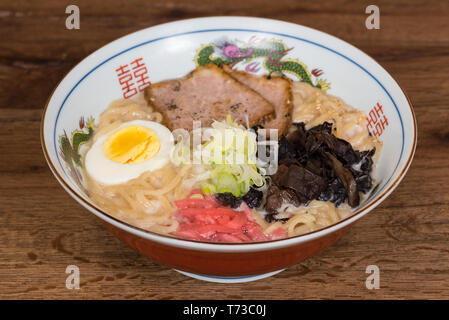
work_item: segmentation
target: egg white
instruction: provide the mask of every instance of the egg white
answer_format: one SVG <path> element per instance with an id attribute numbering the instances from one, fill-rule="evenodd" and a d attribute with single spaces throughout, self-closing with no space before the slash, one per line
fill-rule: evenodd
<path id="1" fill-rule="evenodd" d="M 88 174 L 98 182 L 107 185 L 111 185 L 120 184 L 139 177 L 143 173 L 149 171 L 153 171 L 161 168 L 169 162 L 174 145 L 174 139 L 170 130 L 164 126 L 156 122 L 141 120 L 134 120 L 123 124 L 111 131 L 98 138 L 88 151 L 85 158 L 85 167 Z M 122 164 L 111 160 L 106 157 L 103 151 L 103 144 L 109 135 L 116 130 L 133 125 L 141 126 L 153 130 L 160 140 L 160 151 L 153 157 L 144 162 L 131 164 Z"/>

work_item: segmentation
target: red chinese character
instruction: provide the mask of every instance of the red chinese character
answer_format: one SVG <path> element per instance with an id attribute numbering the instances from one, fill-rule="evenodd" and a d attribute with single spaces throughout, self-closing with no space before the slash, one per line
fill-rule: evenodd
<path id="1" fill-rule="evenodd" d="M 385 116 L 383 112 L 382 105 L 378 103 L 370 110 L 370 111 L 367 118 L 368 124 L 367 122 L 367 127 L 370 132 L 374 135 L 378 137 L 381 136 L 384 131 L 388 125 L 388 120 L 386 116 Z"/>
<path id="2" fill-rule="evenodd" d="M 381 106 L 378 102 L 375 107 L 374 105 L 374 108 L 372 108 L 376 111 L 377 117 L 379 117 L 380 118 L 382 114 L 383 116 L 382 104 Z"/>
<path id="3" fill-rule="evenodd" d="M 383 130 L 381 124 L 378 122 L 375 127 L 376 131 L 373 132 L 375 136 L 379 137 L 383 132 Z"/>
<path id="4" fill-rule="evenodd" d="M 151 84 L 148 74 L 148 70 L 144 63 L 142 58 L 139 58 L 131 62 L 134 78 L 135 78 L 138 85 L 138 88 L 140 92 L 144 87 L 145 87 Z"/>
<path id="5" fill-rule="evenodd" d="M 132 74 L 128 68 L 128 64 L 121 66 L 118 68 L 116 70 L 120 85 L 122 86 L 123 96 L 125 98 L 129 98 L 136 94 L 138 92 L 136 88 L 134 86 L 133 78 Z"/>
<path id="6" fill-rule="evenodd" d="M 382 120 L 381 118 L 380 121 L 382 125 L 382 127 L 385 131 L 385 129 L 388 125 L 388 123 L 389 125 L 388 120 L 386 116 L 383 116 Z"/>
<path id="7" fill-rule="evenodd" d="M 377 122 L 377 120 L 378 120 L 376 115 L 374 111 L 372 110 L 368 113 L 369 117 L 367 117 L 368 125 L 367 123 L 368 129 L 369 129 L 374 127 Z"/>

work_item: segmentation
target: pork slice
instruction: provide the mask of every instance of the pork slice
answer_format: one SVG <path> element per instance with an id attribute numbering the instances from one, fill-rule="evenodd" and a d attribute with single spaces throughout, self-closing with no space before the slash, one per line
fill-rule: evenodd
<path id="1" fill-rule="evenodd" d="M 274 106 L 259 94 L 250 88 L 236 80 L 214 64 L 209 64 L 205 66 L 199 67 L 183 78 L 155 83 L 145 88 L 145 97 L 156 110 L 162 113 L 165 123 L 169 129 L 183 128 L 189 130 L 193 129 L 193 121 L 201 121 L 202 127 L 209 127 L 214 120 L 223 121 L 229 113 L 236 123 L 246 125 L 246 115 L 251 128 L 274 115 Z"/>
<path id="2" fill-rule="evenodd" d="M 282 134 L 286 134 L 292 120 L 292 99 L 291 80 L 285 77 L 273 76 L 268 77 L 266 76 L 259 77 L 249 73 L 242 71 L 233 70 L 226 65 L 223 67 L 224 71 L 240 82 L 244 84 L 259 93 L 263 97 L 273 104 L 275 111 L 275 117 L 263 123 L 264 129 L 278 129 L 278 134 L 280 138 Z"/>

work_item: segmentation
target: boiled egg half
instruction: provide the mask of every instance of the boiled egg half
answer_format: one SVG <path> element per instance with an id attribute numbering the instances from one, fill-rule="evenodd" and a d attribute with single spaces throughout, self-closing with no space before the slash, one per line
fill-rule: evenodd
<path id="1" fill-rule="evenodd" d="M 141 120 L 136 120 L 124 123 L 112 131 L 98 138 L 86 154 L 85 161 L 85 167 L 88 174 L 98 182 L 108 185 L 120 184 L 139 177 L 144 172 L 157 170 L 166 165 L 170 160 L 170 156 L 174 146 L 174 141 L 173 136 L 169 129 L 162 125 L 156 122 Z"/>

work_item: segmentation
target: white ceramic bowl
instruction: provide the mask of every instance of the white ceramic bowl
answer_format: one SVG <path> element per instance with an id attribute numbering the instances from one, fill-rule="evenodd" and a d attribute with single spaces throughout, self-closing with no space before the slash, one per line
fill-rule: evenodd
<path id="1" fill-rule="evenodd" d="M 178 269 L 208 276 L 203 279 L 226 282 L 231 275 L 234 281 L 247 281 L 267 273 L 287 267 L 312 255 L 333 243 L 350 225 L 380 204 L 399 184 L 411 163 L 416 146 L 417 132 L 416 122 L 412 107 L 404 93 L 392 77 L 374 60 L 353 46 L 328 34 L 295 24 L 266 19 L 241 17 L 210 17 L 173 22 L 145 29 L 116 40 L 94 52 L 73 68 L 59 84 L 50 97 L 43 115 L 41 136 L 44 153 L 52 172 L 66 191 L 84 207 L 101 219 L 110 230 L 129 245 L 150 258 Z M 72 140 L 72 133 L 79 134 L 75 139 L 89 137 L 90 119 L 97 119 L 113 100 L 139 92 L 148 81 L 154 82 L 183 76 L 195 68 L 197 63 L 204 63 L 219 56 L 231 63 L 237 61 L 236 67 L 243 70 L 255 71 L 259 74 L 267 73 L 274 64 L 291 59 L 300 69 L 284 69 L 285 74 L 298 81 L 298 72 L 306 72 L 309 81 L 313 84 L 331 85 L 328 92 L 342 98 L 349 104 L 364 111 L 373 117 L 371 132 L 381 133 L 379 138 L 384 144 L 374 177 L 379 183 L 377 189 L 357 208 L 352 216 L 326 228 L 304 235 L 286 239 L 261 243 L 231 244 L 203 243 L 172 238 L 143 230 L 122 222 L 109 215 L 90 201 L 80 186 L 78 164 L 63 154 L 61 145 Z M 273 53 L 285 51 L 278 60 L 273 61 Z"/>

